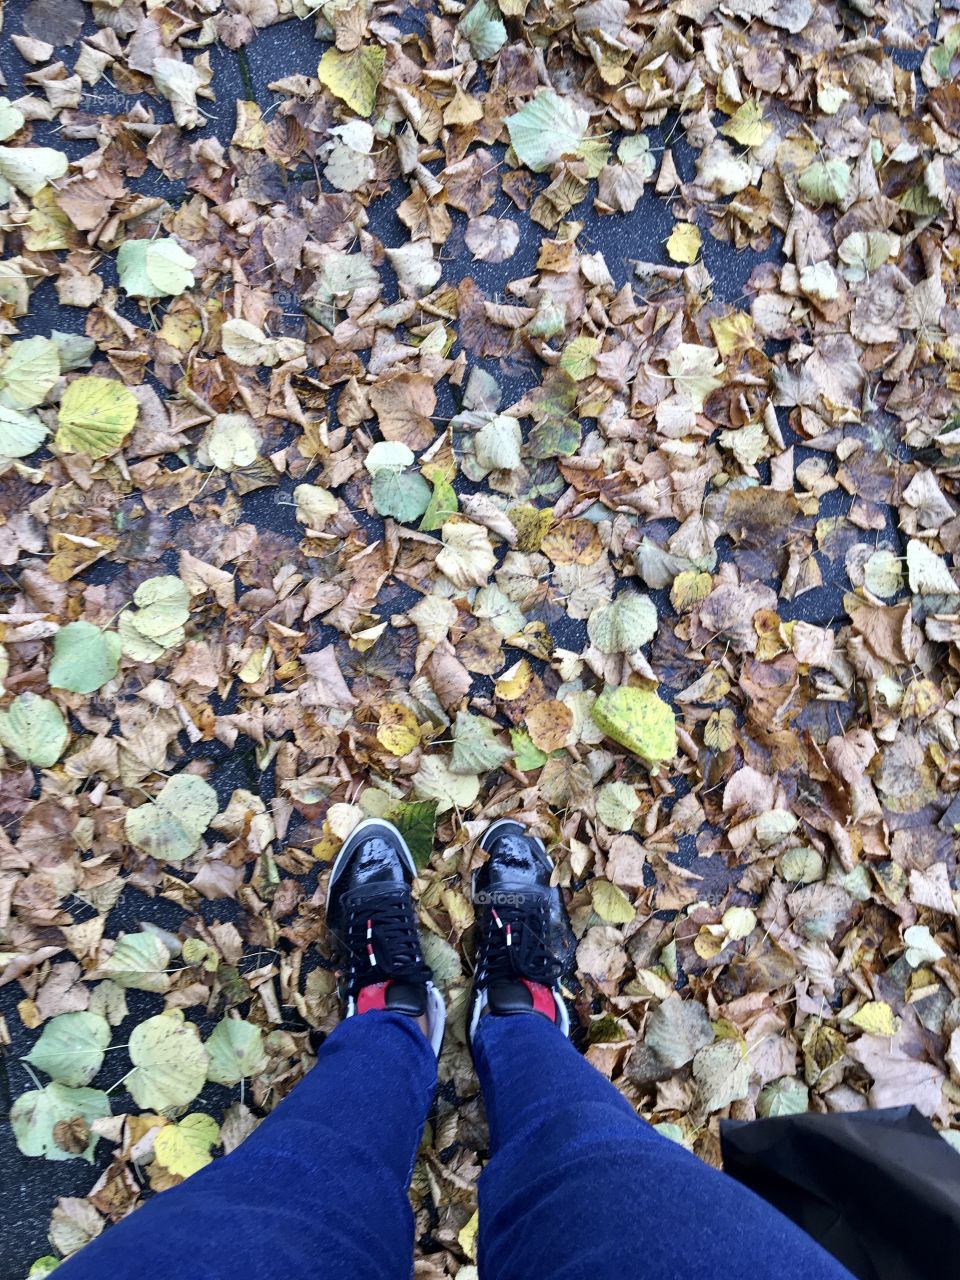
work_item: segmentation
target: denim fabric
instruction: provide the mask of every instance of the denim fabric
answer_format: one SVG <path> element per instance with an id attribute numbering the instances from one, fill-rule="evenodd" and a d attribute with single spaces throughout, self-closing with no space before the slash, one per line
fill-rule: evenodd
<path id="1" fill-rule="evenodd" d="M 541 1016 L 482 1019 L 474 1053 L 490 1126 L 491 1158 L 479 1182 L 479 1271 L 482 1280 L 705 1280 L 851 1280 L 848 1272 L 809 1237 L 751 1192 L 657 1132 L 638 1117 L 626 1099 L 585 1060 L 558 1029 Z"/>
<path id="2" fill-rule="evenodd" d="M 545 1018 L 534 1014 L 481 1020 L 475 1051 L 491 1128 L 492 1157 L 480 1180 L 479 1270 L 484 1280 L 675 1280 L 686 1276 L 725 1280 L 848 1280 L 846 1271 L 764 1202 L 653 1131 Z M 437 1077 L 433 1053 L 413 1021 L 399 1014 L 372 1012 L 344 1021 L 322 1046 L 315 1068 L 240 1147 L 135 1211 L 58 1269 L 58 1280 L 391 1280 L 410 1280 L 415 1229 L 406 1191 Z"/>

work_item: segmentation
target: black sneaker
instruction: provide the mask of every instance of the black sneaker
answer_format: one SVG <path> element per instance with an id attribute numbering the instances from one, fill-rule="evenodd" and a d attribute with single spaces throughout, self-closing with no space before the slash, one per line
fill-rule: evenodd
<path id="1" fill-rule="evenodd" d="M 479 847 L 489 853 L 488 859 L 473 875 L 473 897 L 480 936 L 468 1018 L 469 1037 L 471 1042 L 482 1014 L 509 1015 L 533 1011 L 549 1018 L 565 1035 L 569 1034 L 569 1014 L 560 992 L 561 958 L 555 939 L 565 917 L 560 890 L 549 885 L 553 864 L 541 840 L 514 819 L 494 821 L 481 838 Z"/>
<path id="2" fill-rule="evenodd" d="M 445 1006 L 422 955 L 418 923 L 410 887 L 416 872 L 415 862 L 402 835 L 391 823 L 376 818 L 362 821 L 348 837 L 333 863 L 327 891 L 327 922 L 337 941 L 342 972 L 341 985 L 346 1018 L 373 1010 L 393 1011 L 414 1017 L 427 1016 L 430 1044 L 439 1056 L 445 1022 Z"/>

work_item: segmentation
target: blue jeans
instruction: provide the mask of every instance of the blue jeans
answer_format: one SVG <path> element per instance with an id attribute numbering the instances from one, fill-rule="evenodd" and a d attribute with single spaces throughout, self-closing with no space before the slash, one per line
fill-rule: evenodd
<path id="1" fill-rule="evenodd" d="M 847 1272 L 808 1237 L 757 1197 L 653 1130 L 545 1017 L 532 1014 L 482 1020 L 476 1040 L 477 1066 L 490 1126 L 491 1157 L 479 1183 L 479 1269 L 482 1280 L 672 1280 L 686 1276 L 725 1280 L 850 1280 Z M 240 1147 L 139 1209 L 85 1248 L 57 1273 L 68 1280 L 410 1280 L 415 1227 L 406 1192 L 436 1081 L 436 1065 L 426 1039 L 407 1016 L 372 1011 L 343 1022 L 321 1047 L 315 1068 Z"/>

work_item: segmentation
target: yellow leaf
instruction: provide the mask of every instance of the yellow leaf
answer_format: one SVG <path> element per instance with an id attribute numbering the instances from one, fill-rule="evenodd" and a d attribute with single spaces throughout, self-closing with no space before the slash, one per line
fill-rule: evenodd
<path id="1" fill-rule="evenodd" d="M 762 108 L 752 97 L 742 104 L 726 124 L 720 129 L 720 133 L 733 139 L 744 147 L 756 147 L 762 145 L 773 131 L 773 126 L 764 122 Z"/>
<path id="2" fill-rule="evenodd" d="M 717 751 L 727 751 L 732 747 L 736 739 L 736 726 L 734 713 L 730 709 L 724 708 L 710 715 L 704 728 L 704 744 L 709 749 Z"/>
<path id="3" fill-rule="evenodd" d="M 610 924 L 625 924 L 634 920 L 635 910 L 629 899 L 622 889 L 605 880 L 595 879 L 590 882 L 590 891 L 593 908 L 597 915 Z"/>
<path id="4" fill-rule="evenodd" d="M 728 940 L 724 930 L 721 925 L 705 925 L 701 926 L 698 936 L 694 939 L 694 949 L 700 958 L 706 960 L 712 959 L 722 951 Z"/>
<path id="5" fill-rule="evenodd" d="M 55 438 L 55 447 L 66 452 L 82 452 L 94 459 L 106 457 L 118 449 L 134 426 L 139 412 L 139 404 L 132 392 L 117 380 L 96 376 L 76 378 L 64 391 L 58 414 L 59 429 Z"/>
<path id="6" fill-rule="evenodd" d="M 415 715 L 408 707 L 398 703 L 385 703 L 381 709 L 376 736 L 381 745 L 394 756 L 401 757 L 407 755 L 420 741 L 419 724 Z"/>
<path id="7" fill-rule="evenodd" d="M 318 68 L 318 79 L 334 94 L 360 115 L 369 116 L 374 109 L 377 90 L 384 66 L 385 52 L 383 48 L 373 45 L 362 45 L 355 50 L 345 53 L 333 47 L 325 51 Z"/>
<path id="8" fill-rule="evenodd" d="M 245 149 L 256 150 L 262 148 L 266 137 L 266 127 L 263 122 L 260 108 L 256 102 L 238 99 L 236 105 L 236 125 L 231 144 Z"/>
<path id="9" fill-rule="evenodd" d="M 478 1211 L 474 1211 L 471 1217 L 460 1231 L 457 1238 L 461 1249 L 472 1262 L 476 1257 L 476 1248 L 478 1229 Z"/>
<path id="10" fill-rule="evenodd" d="M 213 1118 L 203 1113 L 195 1113 L 174 1124 L 169 1124 L 160 1130 L 155 1140 L 154 1155 L 159 1164 L 170 1173 L 186 1178 L 212 1161 L 210 1150 L 220 1139 L 219 1127 Z"/>
<path id="11" fill-rule="evenodd" d="M 588 336 L 581 336 L 570 342 L 564 350 L 560 359 L 560 368 L 576 381 L 581 381 L 593 375 L 597 371 L 595 358 L 599 349 L 599 340 Z"/>
<path id="12" fill-rule="evenodd" d="M 735 906 L 728 909 L 724 914 L 721 922 L 728 939 L 733 940 L 741 940 L 746 938 L 751 934 L 757 923 L 757 918 L 755 914 L 750 908 Z"/>
<path id="13" fill-rule="evenodd" d="M 533 678 L 533 672 L 526 658 L 520 660 L 499 679 L 495 682 L 495 693 L 498 700 L 505 701 L 513 701 L 522 697 L 529 687 Z"/>
<path id="14" fill-rule="evenodd" d="M 884 1036 L 895 1036 L 898 1026 L 898 1021 L 894 1016 L 890 1005 L 883 1001 L 869 1001 L 863 1005 L 849 1021 L 869 1034 Z"/>
<path id="15" fill-rule="evenodd" d="M 709 595 L 713 586 L 712 578 L 709 573 L 692 570 L 685 570 L 680 572 L 674 580 L 670 593 L 671 603 L 678 612 L 686 612 Z"/>
<path id="16" fill-rule="evenodd" d="M 753 320 L 747 312 L 735 311 L 723 317 L 711 320 L 710 325 L 716 345 L 722 357 L 726 357 L 735 352 L 742 351 L 759 346 Z"/>
<path id="17" fill-rule="evenodd" d="M 666 244 L 667 252 L 673 261 L 686 264 L 691 264 L 695 262 L 700 252 L 702 245 L 702 239 L 699 229 L 693 224 L 686 222 L 678 222 L 674 228 Z"/>
<path id="18" fill-rule="evenodd" d="M 661 699 L 654 690 L 624 686 L 605 689 L 598 697 L 592 709 L 592 718 L 605 735 L 626 748 L 655 770 L 657 764 L 674 759 L 677 749 L 677 739 L 674 713 L 668 704 Z"/>

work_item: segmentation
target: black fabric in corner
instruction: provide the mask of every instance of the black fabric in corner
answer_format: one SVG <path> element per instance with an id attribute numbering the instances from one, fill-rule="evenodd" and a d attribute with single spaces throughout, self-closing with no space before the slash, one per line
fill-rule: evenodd
<path id="1" fill-rule="evenodd" d="M 960 1254 L 960 1156 L 913 1107 L 830 1115 L 808 1114 L 747 1122 L 721 1122 L 721 1145 L 725 1171 L 766 1200 L 815 1239 L 860 1280 L 925 1280 L 953 1269 Z"/>

